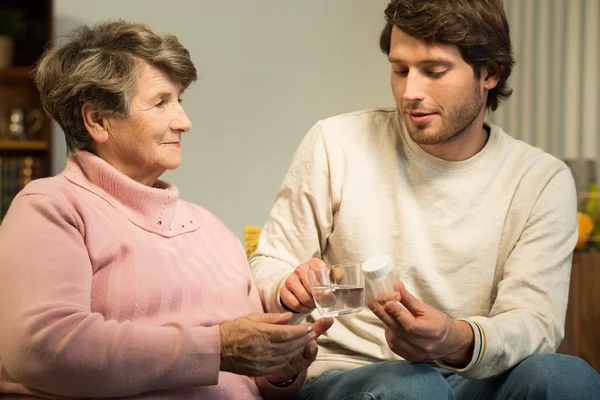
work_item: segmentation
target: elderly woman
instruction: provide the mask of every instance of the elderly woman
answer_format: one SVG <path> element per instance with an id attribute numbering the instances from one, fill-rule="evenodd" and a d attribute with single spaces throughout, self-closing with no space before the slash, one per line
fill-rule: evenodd
<path id="1" fill-rule="evenodd" d="M 45 109 L 62 126 L 70 154 L 65 171 L 54 177 L 31 182 L 14 200 L 0 229 L 0 398 L 69 398 L 206 399 L 291 398 L 303 384 L 308 366 L 316 356 L 315 338 L 331 326 L 331 318 L 312 324 L 291 325 L 289 314 L 264 314 L 244 252 L 237 238 L 212 213 L 179 199 L 177 188 L 157 178 L 181 164 L 181 137 L 192 126 L 180 103 L 181 94 L 196 78 L 196 70 L 187 51 L 174 36 L 159 36 L 143 25 L 114 21 L 78 29 L 67 43 L 46 53 L 38 66 L 36 80 Z"/>

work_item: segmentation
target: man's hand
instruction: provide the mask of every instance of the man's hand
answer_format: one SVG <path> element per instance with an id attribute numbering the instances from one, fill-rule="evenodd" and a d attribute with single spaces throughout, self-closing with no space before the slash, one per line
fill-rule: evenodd
<path id="1" fill-rule="evenodd" d="M 407 291 L 402 282 L 398 281 L 401 305 L 396 302 L 388 301 L 384 306 L 373 300 L 369 302 L 369 307 L 384 324 L 386 340 L 391 350 L 408 361 L 415 362 L 424 362 L 441 361 L 457 368 L 465 367 L 471 359 L 474 345 L 474 336 L 470 326 L 466 321 L 453 320 L 445 314 L 422 302 Z"/>
<path id="2" fill-rule="evenodd" d="M 316 358 L 318 349 L 317 342 L 313 340 L 305 346 L 301 353 L 297 355 L 279 372 L 271 374 L 265 376 L 266 379 L 273 383 L 283 382 L 292 378 L 302 371 L 308 368 Z M 318 319 L 313 325 L 314 330 L 313 331 L 317 338 L 331 327 L 334 321 L 331 317 Z"/>
<path id="3" fill-rule="evenodd" d="M 310 290 L 311 286 L 309 276 L 309 269 L 318 269 L 326 266 L 325 262 L 316 258 L 312 259 L 298 266 L 290 276 L 286 280 L 280 290 L 280 298 L 285 307 L 299 313 L 306 313 L 310 312 L 316 307 Z"/>
<path id="4" fill-rule="evenodd" d="M 296 325 L 288 325 L 292 318 L 292 312 L 282 314 L 250 314 L 224 323 L 219 326 L 221 347 L 221 370 L 242 375 L 259 376 L 275 372 L 287 367 L 291 360 L 301 354 L 306 345 L 312 342 L 317 336 L 312 325 L 307 323 Z"/>

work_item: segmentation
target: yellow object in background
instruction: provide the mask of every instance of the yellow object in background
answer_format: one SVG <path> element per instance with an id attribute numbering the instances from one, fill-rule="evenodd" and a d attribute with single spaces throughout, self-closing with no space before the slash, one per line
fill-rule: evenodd
<path id="1" fill-rule="evenodd" d="M 588 213 L 578 212 L 578 239 L 575 249 L 581 249 L 586 243 L 589 240 L 590 236 L 594 230 L 594 222 L 592 218 Z"/>
<path id="2" fill-rule="evenodd" d="M 261 232 L 261 227 L 254 226 L 250 226 L 246 225 L 244 231 L 244 238 L 246 254 L 248 259 L 252 253 L 256 250 L 258 244 L 258 240 Z"/>

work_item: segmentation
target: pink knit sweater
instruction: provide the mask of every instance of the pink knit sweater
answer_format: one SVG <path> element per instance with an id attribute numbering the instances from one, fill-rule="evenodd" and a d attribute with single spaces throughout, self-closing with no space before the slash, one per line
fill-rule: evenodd
<path id="1" fill-rule="evenodd" d="M 178 189 L 159 180 L 153 189 L 131 180 L 91 153 L 79 151 L 69 159 L 65 171 L 58 176 L 31 182 L 14 200 L 0 228 L 0 394 L 23 394 L 30 398 L 90 398 L 131 396 L 137 399 L 232 399 L 291 398 L 303 383 L 305 374 L 290 388 L 276 389 L 263 378 L 254 379 L 220 371 L 220 345 L 218 324 L 251 313 L 263 312 L 244 252 L 238 240 L 214 215 L 199 207 L 178 199 Z"/>

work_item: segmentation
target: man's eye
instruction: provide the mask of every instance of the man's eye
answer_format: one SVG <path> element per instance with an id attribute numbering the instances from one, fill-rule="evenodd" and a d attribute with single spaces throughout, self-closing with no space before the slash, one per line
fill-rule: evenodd
<path id="1" fill-rule="evenodd" d="M 165 100 L 160 100 L 156 105 L 157 107 L 161 107 L 165 105 L 166 104 Z"/>
<path id="2" fill-rule="evenodd" d="M 406 76 L 408 74 L 408 70 L 394 70 L 394 73 L 397 75 L 402 76 Z"/>
<path id="3" fill-rule="evenodd" d="M 431 78 L 435 79 L 440 78 L 447 73 L 447 70 L 443 70 L 445 71 L 430 71 L 426 72 L 426 75 Z"/>

